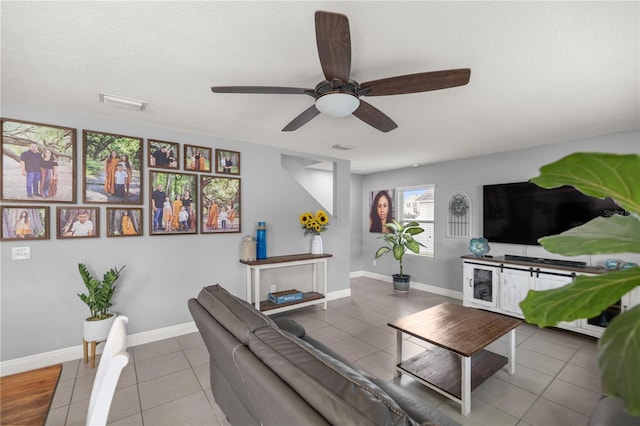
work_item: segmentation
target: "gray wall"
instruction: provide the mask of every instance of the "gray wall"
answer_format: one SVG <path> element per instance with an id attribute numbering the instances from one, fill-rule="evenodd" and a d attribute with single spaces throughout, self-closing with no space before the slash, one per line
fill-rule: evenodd
<path id="1" fill-rule="evenodd" d="M 238 234 L 210 235 L 148 236 L 149 191 L 144 189 L 145 236 L 132 238 L 106 238 L 106 205 L 98 205 L 100 212 L 100 239 L 59 240 L 55 238 L 55 204 L 51 204 L 51 239 L 47 241 L 19 242 L 3 241 L 1 245 L 1 361 L 9 360 L 80 345 L 82 341 L 82 320 L 88 316 L 88 310 L 75 294 L 85 290 L 77 269 L 77 262 L 86 263 L 93 272 L 101 277 L 105 270 L 115 265 L 126 265 L 114 301 L 114 311 L 130 316 L 128 331 L 133 334 L 191 322 L 186 300 L 196 295 L 203 285 L 220 283 L 236 295 L 245 297 L 245 266 L 239 263 L 243 235 L 254 235 L 256 221 L 267 221 L 268 255 L 273 255 L 310 252 L 310 236 L 304 236 L 299 221 L 299 215 L 306 210 L 316 211 L 322 207 L 281 167 L 281 151 L 257 145 L 217 139 L 207 136 L 144 126 L 131 122 L 116 122 L 94 117 L 67 114 L 20 105 L 2 103 L 2 117 L 77 128 L 79 140 L 84 129 L 239 151 L 241 155 L 241 184 L 242 232 Z M 350 202 L 349 161 L 336 160 L 337 187 L 335 217 L 330 217 L 330 228 L 323 236 L 325 252 L 335 255 L 330 261 L 328 270 L 329 291 L 349 289 Z M 31 246 L 31 260 L 11 260 L 11 248 Z M 80 160 L 78 162 L 77 205 L 82 203 Z M 78 140 L 78 161 L 82 154 L 82 141 Z M 145 185 L 150 181 L 146 167 L 143 173 Z"/>
<path id="2" fill-rule="evenodd" d="M 354 226 L 362 234 L 361 255 L 359 259 L 352 254 L 352 265 L 360 265 L 363 271 L 387 275 L 397 272 L 397 264 L 391 255 L 387 255 L 377 260 L 377 266 L 372 265 L 373 256 L 381 241 L 376 239 L 378 234 L 368 233 L 368 195 L 370 191 L 423 184 L 436 184 L 436 209 L 435 258 L 422 258 L 414 256 L 405 256 L 405 270 L 416 282 L 462 292 L 462 270 L 460 256 L 469 253 L 468 247 L 469 239 L 446 237 L 446 226 L 448 203 L 451 196 L 457 191 L 464 191 L 472 199 L 472 237 L 482 236 L 482 185 L 526 181 L 538 175 L 540 167 L 571 153 L 580 151 L 622 153 L 640 153 L 640 136 L 638 130 L 597 137 L 452 161 L 367 175 L 359 181 L 352 179 L 352 194 L 359 196 L 362 208 L 358 223 L 354 221 Z M 525 246 L 505 244 L 491 244 L 491 254 L 512 254 L 558 258 L 537 246 Z M 594 263 L 602 262 L 602 258 L 584 259 Z M 638 258 L 626 256 L 630 261 Z M 360 190 L 354 187 L 361 182 Z"/>

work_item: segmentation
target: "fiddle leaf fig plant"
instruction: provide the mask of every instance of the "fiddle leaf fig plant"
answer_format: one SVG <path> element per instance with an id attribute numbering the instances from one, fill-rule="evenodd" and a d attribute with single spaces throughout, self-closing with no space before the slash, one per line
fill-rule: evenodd
<path id="1" fill-rule="evenodd" d="M 626 213 L 619 211 L 606 212 L 610 217 L 601 217 L 557 235 L 540 238 L 539 243 L 549 252 L 570 256 L 590 254 L 640 253 L 640 187 L 638 183 L 640 170 L 640 156 L 634 154 L 622 155 L 603 153 L 575 153 L 540 168 L 540 176 L 530 180 L 544 189 L 570 185 L 587 195 L 599 198 L 611 197 Z M 613 304 L 617 303 L 623 295 L 640 285 L 640 267 L 634 267 L 626 270 L 617 270 L 594 276 L 579 275 L 572 283 L 560 288 L 544 291 L 531 290 L 520 304 L 527 321 L 543 327 L 555 325 L 560 322 L 595 317 Z M 640 360 L 640 304 L 614 317 L 598 342 L 598 362 L 604 392 L 611 396 L 619 397 L 624 401 L 627 412 L 634 416 L 640 416 Z"/>
<path id="2" fill-rule="evenodd" d="M 87 289 L 87 293 L 79 293 L 78 296 L 90 309 L 91 316 L 86 319 L 89 321 L 97 321 L 106 319 L 114 315 L 109 313 L 109 309 L 112 305 L 111 300 L 116 289 L 115 284 L 119 277 L 121 272 L 126 266 L 122 266 L 119 270 L 116 266 L 105 272 L 102 281 L 94 278 L 83 263 L 78 263 L 78 269 L 81 276 Z"/>
<path id="3" fill-rule="evenodd" d="M 413 222 L 403 225 L 392 218 L 392 223 L 383 224 L 385 227 L 389 228 L 391 232 L 381 237 L 387 244 L 387 246 L 383 246 L 378 249 L 375 254 L 376 259 L 388 252 L 392 252 L 394 257 L 399 263 L 399 275 L 403 277 L 403 257 L 407 250 L 410 250 L 414 253 L 418 254 L 421 246 L 426 247 L 412 237 L 425 231 L 417 222 Z"/>

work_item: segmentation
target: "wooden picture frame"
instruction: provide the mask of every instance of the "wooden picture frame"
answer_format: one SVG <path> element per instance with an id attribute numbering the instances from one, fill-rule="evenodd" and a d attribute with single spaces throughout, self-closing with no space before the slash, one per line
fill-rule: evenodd
<path id="1" fill-rule="evenodd" d="M 87 130 L 83 130 L 83 203 L 124 204 L 143 205 L 142 189 L 143 185 L 143 138 Z"/>
<path id="2" fill-rule="evenodd" d="M 0 199 L 8 201 L 47 203 L 76 203 L 76 129 L 41 123 L 1 118 L 2 136 L 1 152 L 2 172 L 0 190 Z"/>
<path id="3" fill-rule="evenodd" d="M 215 169 L 216 173 L 223 174 L 240 175 L 240 152 L 220 149 L 215 150 L 216 165 Z"/>
<path id="4" fill-rule="evenodd" d="M 63 207 L 57 207 L 57 231 L 56 235 L 57 239 L 97 238 L 99 237 L 99 207 L 88 207 L 82 206 L 73 208 Z"/>
<path id="5" fill-rule="evenodd" d="M 179 170 L 180 160 L 180 143 L 151 139 L 147 139 L 147 163 L 149 168 L 170 169 Z"/>
<path id="6" fill-rule="evenodd" d="M 203 172 L 212 173 L 212 148 L 184 144 L 184 170 L 190 172 Z"/>
<path id="7" fill-rule="evenodd" d="M 126 237 L 143 236 L 143 208 L 111 208 L 107 207 L 107 237 Z"/>
<path id="8" fill-rule="evenodd" d="M 20 241 L 47 240 L 50 238 L 49 233 L 50 223 L 48 206 L 1 206 L 0 240 L 7 241 L 15 240 Z"/>
<path id="9" fill-rule="evenodd" d="M 196 197 L 198 193 L 198 175 L 194 174 L 167 172 L 149 171 L 149 184 L 150 193 L 149 200 L 150 235 L 167 235 L 198 234 L 198 210 L 196 204 Z M 167 219 L 167 213 L 171 215 L 171 220 Z"/>
<path id="10" fill-rule="evenodd" d="M 222 233 L 241 233 L 241 222 L 240 218 L 241 206 L 241 191 L 240 178 L 233 178 L 213 176 L 200 176 L 200 198 L 201 234 Z"/>

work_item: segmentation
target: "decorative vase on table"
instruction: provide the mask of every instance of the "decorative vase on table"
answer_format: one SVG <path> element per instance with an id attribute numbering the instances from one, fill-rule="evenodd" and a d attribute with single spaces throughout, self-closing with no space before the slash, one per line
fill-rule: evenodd
<path id="1" fill-rule="evenodd" d="M 490 252 L 490 247 L 487 239 L 481 237 L 479 238 L 475 238 L 471 239 L 469 246 L 469 250 L 477 257 L 482 257 Z"/>
<path id="2" fill-rule="evenodd" d="M 313 234 L 311 242 L 311 254 L 322 254 L 324 253 L 323 248 L 323 244 L 321 234 L 317 233 L 319 234 Z"/>

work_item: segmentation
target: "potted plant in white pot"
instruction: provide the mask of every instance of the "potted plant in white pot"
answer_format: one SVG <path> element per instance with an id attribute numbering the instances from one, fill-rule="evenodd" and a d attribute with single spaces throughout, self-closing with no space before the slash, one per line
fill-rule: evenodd
<path id="1" fill-rule="evenodd" d="M 116 315 L 108 311 L 112 305 L 111 300 L 116 289 L 115 284 L 125 266 L 122 266 L 119 270 L 116 266 L 105 272 L 102 281 L 94 278 L 83 263 L 78 263 L 78 269 L 86 287 L 88 293 L 78 293 L 79 298 L 89 307 L 91 316 L 85 319 L 83 327 L 83 338 L 87 342 L 105 341 Z"/>
<path id="2" fill-rule="evenodd" d="M 392 252 L 394 257 L 399 263 L 399 274 L 392 274 L 394 291 L 405 293 L 409 291 L 411 276 L 403 273 L 403 257 L 408 249 L 418 255 L 421 246 L 427 248 L 423 244 L 414 239 L 414 235 L 424 232 L 424 228 L 420 227 L 418 222 L 411 222 L 405 225 L 402 224 L 393 219 L 391 223 L 384 224 L 385 227 L 389 228 L 391 232 L 381 237 L 388 244 L 379 248 L 374 255 L 376 259 L 388 252 Z"/>

